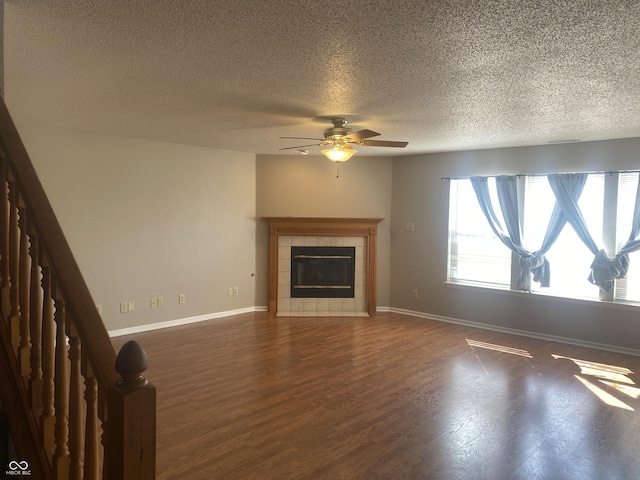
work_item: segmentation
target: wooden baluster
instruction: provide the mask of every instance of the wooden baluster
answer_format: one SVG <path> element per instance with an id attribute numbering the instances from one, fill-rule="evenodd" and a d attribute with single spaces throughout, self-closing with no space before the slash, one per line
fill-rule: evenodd
<path id="1" fill-rule="evenodd" d="M 81 341 L 74 325 L 69 319 L 66 323 L 66 329 L 69 340 L 70 380 L 69 421 L 70 480 L 82 480 L 83 464 L 84 459 L 83 444 L 83 428 L 84 424 L 83 407 L 82 403 L 83 399 L 83 390 L 81 370 Z"/>
<path id="2" fill-rule="evenodd" d="M 108 442 L 105 446 L 108 456 L 105 460 L 106 478 L 116 478 L 124 480 L 155 480 L 155 456 L 156 402 L 155 389 L 146 379 L 143 374 L 148 365 L 147 356 L 141 346 L 134 341 L 129 341 L 122 348 L 118 354 L 115 367 L 121 378 L 109 393 Z"/>
<path id="3" fill-rule="evenodd" d="M 86 424 L 85 437 L 85 447 L 84 480 L 98 480 L 100 471 L 99 464 L 99 454 L 100 442 L 98 422 L 98 385 L 92 369 L 82 351 L 82 373 L 85 379 Z"/>
<path id="4" fill-rule="evenodd" d="M 53 461 L 54 476 L 58 479 L 66 479 L 69 475 L 70 459 L 68 443 L 69 437 L 69 385 L 68 360 L 65 329 L 66 317 L 65 304 L 64 300 L 54 293 L 55 305 L 55 312 L 54 317 L 56 324 L 55 367 L 55 395 L 54 399 L 55 417 L 55 451 Z"/>
<path id="5" fill-rule="evenodd" d="M 43 259 L 42 276 L 43 298 L 42 333 L 42 368 L 43 372 L 42 389 L 42 414 L 40 418 L 40 426 L 43 436 L 42 441 L 50 460 L 52 460 L 55 444 L 54 428 L 55 424 L 54 407 L 54 398 L 55 386 L 54 382 L 55 366 L 55 331 L 54 308 L 51 283 L 51 277 L 50 270 L 46 263 L 46 259 Z"/>
<path id="6" fill-rule="evenodd" d="M 22 199 L 19 195 L 19 214 L 18 223 L 20 235 L 19 274 L 19 296 L 20 310 L 19 329 L 20 333 L 19 360 L 19 366 L 21 374 L 25 382 L 25 386 L 28 386 L 28 380 L 30 376 L 31 339 L 30 334 L 30 295 L 31 259 L 29 253 L 29 239 L 27 233 L 27 213 L 26 209 L 22 203 Z"/>
<path id="7" fill-rule="evenodd" d="M 42 412 L 42 380 L 43 376 L 42 365 L 42 352 L 43 330 L 42 318 L 43 316 L 43 302 L 42 277 L 39 263 L 40 257 L 38 238 L 35 233 L 31 233 L 30 237 L 31 245 L 31 268 L 30 317 L 31 355 L 30 361 L 31 367 L 31 375 L 29 385 L 29 389 L 32 409 L 36 417 L 39 418 Z"/>
<path id="8" fill-rule="evenodd" d="M 9 320 L 10 316 L 10 302 L 9 295 L 10 289 L 9 258 L 9 219 L 10 215 L 9 210 L 10 206 L 8 197 L 7 170 L 6 162 L 3 157 L 3 163 L 0 169 L 0 277 L 1 297 L 2 307 L 1 311 L 4 318 Z"/>
<path id="9" fill-rule="evenodd" d="M 9 261 L 9 311 L 11 335 L 11 341 L 16 357 L 18 353 L 20 342 L 19 321 L 20 317 L 19 294 L 19 262 L 20 232 L 18 226 L 18 212 L 17 208 L 18 196 L 15 183 L 9 175 L 9 201 L 10 205 L 9 212 L 9 253 L 8 257 Z"/>
<path id="10" fill-rule="evenodd" d="M 111 419 L 109 415 L 109 405 L 108 392 L 105 394 L 105 390 L 98 385 L 98 415 L 102 425 L 102 433 L 100 441 L 102 446 L 103 459 L 102 466 L 102 479 L 110 478 L 110 474 L 113 470 L 113 464 L 112 457 L 114 457 L 114 452 L 109 443 L 110 439 L 113 435 L 109 433 L 111 430 Z"/>

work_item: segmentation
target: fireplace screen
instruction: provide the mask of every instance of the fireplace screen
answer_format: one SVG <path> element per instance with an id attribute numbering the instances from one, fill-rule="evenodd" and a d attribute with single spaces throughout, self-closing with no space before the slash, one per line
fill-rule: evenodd
<path id="1" fill-rule="evenodd" d="M 291 247 L 291 298 L 354 298 L 355 260 L 355 247 Z"/>

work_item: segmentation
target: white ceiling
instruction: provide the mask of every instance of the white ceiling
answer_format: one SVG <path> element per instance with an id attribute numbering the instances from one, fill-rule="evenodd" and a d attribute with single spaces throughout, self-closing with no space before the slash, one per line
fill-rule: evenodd
<path id="1" fill-rule="evenodd" d="M 17 121 L 52 124 L 70 129 L 264 154 L 277 154 L 281 148 L 298 144 L 281 136 L 318 137 L 330 125 L 325 117 L 345 115 L 354 129 L 367 128 L 383 134 L 375 139 L 410 141 L 406 150 L 359 146 L 366 155 L 390 155 L 535 144 L 569 140 L 591 140 L 640 136 L 640 0 L 354 0 L 346 2 L 319 0 L 5 0 L 5 98 Z"/>

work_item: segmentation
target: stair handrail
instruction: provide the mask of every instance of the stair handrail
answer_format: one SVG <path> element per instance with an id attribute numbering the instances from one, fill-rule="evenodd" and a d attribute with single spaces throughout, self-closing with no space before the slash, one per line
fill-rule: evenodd
<path id="1" fill-rule="evenodd" d="M 146 353 L 134 342 L 117 356 L 107 330 L 51 205 L 4 101 L 0 98 L 0 146 L 6 175 L 10 177 L 13 187 L 3 186 L 3 190 L 16 190 L 14 202 L 11 207 L 27 220 L 17 228 L 21 231 L 33 232 L 31 247 L 37 240 L 38 257 L 29 261 L 42 263 L 42 284 L 45 285 L 45 269 L 49 279 L 53 279 L 51 303 L 55 304 L 56 323 L 62 331 L 54 341 L 57 346 L 67 341 L 71 374 L 65 369 L 55 375 L 68 376 L 71 393 L 56 389 L 56 410 L 65 411 L 82 397 L 81 378 L 85 379 L 84 398 L 94 398 L 102 428 L 102 445 L 104 456 L 102 472 L 84 473 L 84 479 L 100 475 L 108 479 L 139 480 L 155 478 L 155 388 L 142 376 L 146 365 Z M 91 447 L 90 452 L 68 452 L 70 448 L 81 448 L 85 433 L 69 434 L 69 420 L 56 419 L 55 434 L 67 440 L 59 440 L 55 452 L 47 451 L 53 478 L 66 478 L 67 473 L 89 461 L 97 464 L 95 448 Z M 12 332 L 5 331 L 5 347 L 10 340 L 6 336 L 22 335 L 20 340 L 30 348 L 38 342 L 31 338 L 27 327 L 28 306 L 22 305 L 25 311 L 14 323 Z M 67 358 L 61 357 L 55 361 L 56 368 L 66 368 Z M 99 435 L 100 425 L 87 426 L 95 436 Z M 82 474 L 69 472 L 69 478 L 82 478 Z M 18 256 L 18 248 L 14 242 L 11 253 Z M 26 379 L 24 396 L 29 397 Z M 16 332 L 18 323 L 25 331 Z M 16 355 L 15 365 L 23 359 Z M 7 325 L 11 326 L 9 319 L 3 318 Z M 21 375 L 26 378 L 23 367 Z"/>

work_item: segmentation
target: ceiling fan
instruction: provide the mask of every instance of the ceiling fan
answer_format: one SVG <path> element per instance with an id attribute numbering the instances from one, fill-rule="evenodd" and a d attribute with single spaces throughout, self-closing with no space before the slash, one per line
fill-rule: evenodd
<path id="1" fill-rule="evenodd" d="M 402 148 L 407 146 L 409 142 L 391 141 L 369 140 L 369 138 L 381 135 L 379 133 L 366 129 L 354 132 L 353 129 L 346 127 L 347 122 L 346 118 L 340 117 L 336 117 L 330 119 L 334 127 L 324 130 L 324 139 L 301 137 L 279 137 L 283 139 L 316 140 L 318 143 L 282 148 L 279 150 L 300 149 L 306 147 L 329 145 L 331 147 L 320 151 L 323 155 L 333 162 L 339 163 L 347 161 L 357 152 L 351 145 L 366 146 L 391 147 Z"/>

